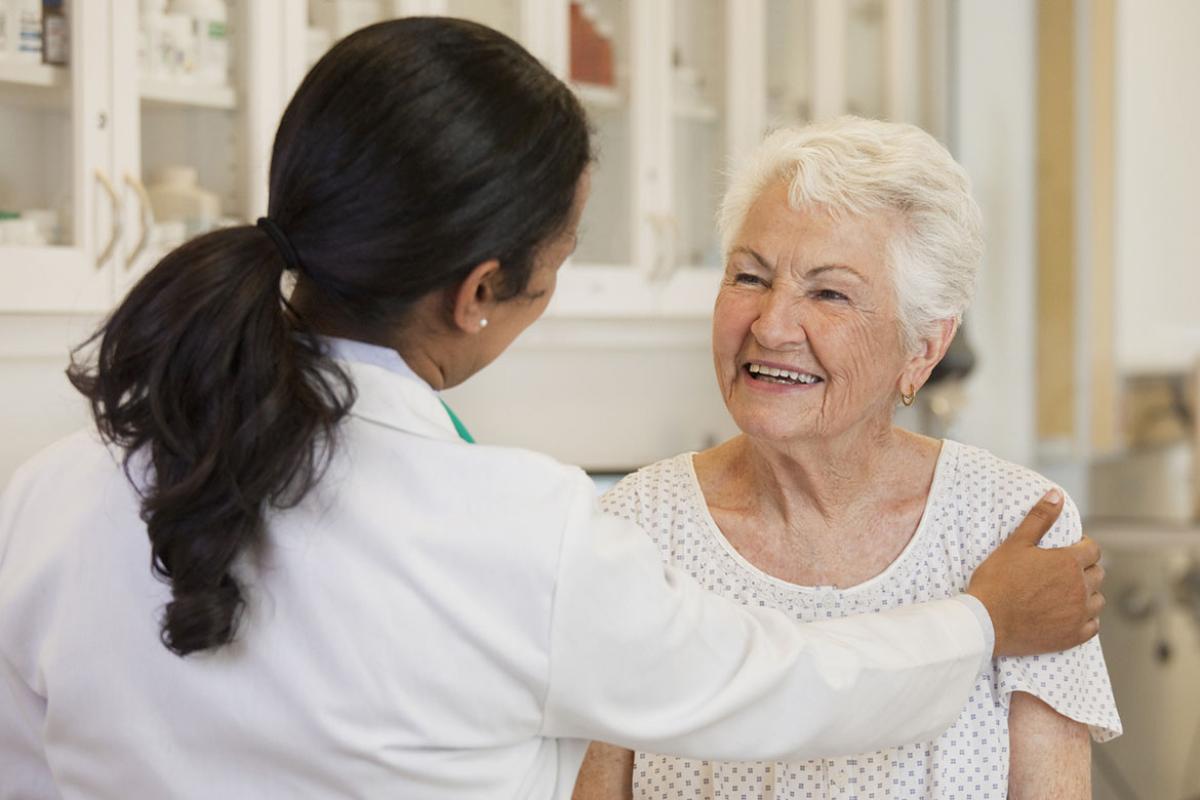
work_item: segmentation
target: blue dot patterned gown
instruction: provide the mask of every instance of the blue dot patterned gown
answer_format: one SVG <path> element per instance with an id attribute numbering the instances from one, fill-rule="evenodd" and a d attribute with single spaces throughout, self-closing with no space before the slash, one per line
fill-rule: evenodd
<path id="1" fill-rule="evenodd" d="M 635 521 L 655 539 L 664 560 L 689 572 L 708 589 L 743 603 L 777 608 L 804 622 L 883 610 L 901 605 L 951 597 L 963 591 L 975 569 L 1017 525 L 1051 484 L 1043 477 L 982 450 L 947 440 L 943 443 L 924 513 L 915 533 L 901 555 L 876 577 L 847 589 L 800 586 L 772 577 L 746 561 L 722 535 L 706 507 L 689 452 L 654 464 L 626 477 L 603 497 L 606 512 Z M 858 800 L 943 799 L 1003 800 L 1007 795 L 1009 756 L 1008 705 L 1013 691 L 1031 693 L 1063 715 L 1089 726 L 1094 740 L 1103 742 L 1122 733 L 1099 639 L 1095 638 L 1079 647 L 1051 655 L 998 659 L 982 674 L 958 720 L 935 740 L 877 752 L 803 762 L 708 762 L 637 752 L 633 776 L 634 797 L 644 800 Z M 1041 546 L 1063 546 L 1081 538 L 1079 511 L 1069 499 L 1061 516 Z"/>

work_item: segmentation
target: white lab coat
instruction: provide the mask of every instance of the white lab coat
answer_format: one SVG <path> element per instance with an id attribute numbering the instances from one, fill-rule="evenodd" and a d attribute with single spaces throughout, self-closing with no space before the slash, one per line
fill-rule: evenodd
<path id="1" fill-rule="evenodd" d="M 460 442 L 435 394 L 418 380 L 365 364 L 347 364 L 360 394 L 325 478 L 299 507 L 270 515 L 267 548 L 241 566 L 249 603 L 234 645 L 181 660 L 159 643 L 158 617 L 170 590 L 151 575 L 149 544 L 138 515 L 138 499 L 111 453 L 87 432 L 60 442 L 20 470 L 0 500 L 0 798 L 445 798 L 569 798 L 588 738 L 670 754 L 721 759 L 783 759 L 868 751 L 934 736 L 954 720 L 987 656 L 989 633 L 967 604 L 954 600 L 867 617 L 799 627 L 774 611 L 743 607 L 704 592 L 687 575 L 663 566 L 652 544 L 638 528 L 598 513 L 591 484 L 583 472 L 527 451 Z"/>

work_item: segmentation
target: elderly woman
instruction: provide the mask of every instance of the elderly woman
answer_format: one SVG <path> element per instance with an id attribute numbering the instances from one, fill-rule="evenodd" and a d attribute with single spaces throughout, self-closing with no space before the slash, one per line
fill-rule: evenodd
<path id="1" fill-rule="evenodd" d="M 982 255 L 981 222 L 964 171 L 933 138 L 913 126 L 845 118 L 826 124 L 775 132 L 731 183 L 720 214 L 726 266 L 713 317 L 713 354 L 720 392 L 742 434 L 708 451 L 669 458 L 628 476 L 604 498 L 608 512 L 635 520 L 656 539 L 664 560 L 686 569 L 707 587 L 749 605 L 777 607 L 804 621 L 877 611 L 961 592 L 973 569 L 1013 530 L 1023 510 L 1050 486 L 1046 479 L 977 448 L 918 435 L 893 425 L 895 403 L 909 405 L 945 353 L 967 308 Z M 1088 734 L 1102 742 L 1122 732 L 1099 643 L 1095 639 L 1073 650 L 1049 656 L 997 660 L 981 677 L 956 723 L 936 739 L 911 746 L 803 763 L 714 763 L 625 751 L 593 743 L 575 798 L 825 798 L 1090 798 Z M 1080 515 L 1070 502 L 1044 542 L 1058 547 L 1080 538 Z"/>

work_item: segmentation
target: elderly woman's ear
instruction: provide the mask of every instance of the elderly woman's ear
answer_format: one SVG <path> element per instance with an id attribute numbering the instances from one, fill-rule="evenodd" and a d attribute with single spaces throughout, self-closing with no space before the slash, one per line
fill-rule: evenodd
<path id="1" fill-rule="evenodd" d="M 955 336 L 960 322 L 952 317 L 937 322 L 930 332 L 918 340 L 916 352 L 910 357 L 900 376 L 898 390 L 906 405 L 911 403 L 911 399 L 925 384 L 935 366 L 942 360 Z"/>

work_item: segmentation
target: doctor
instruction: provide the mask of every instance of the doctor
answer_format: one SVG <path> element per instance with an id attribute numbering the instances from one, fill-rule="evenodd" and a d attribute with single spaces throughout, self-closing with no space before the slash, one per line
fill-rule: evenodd
<path id="1" fill-rule="evenodd" d="M 97 427 L 56 444 L 18 472 L 0 502 L 0 798 L 567 798 L 588 739 L 694 757 L 783 759 L 866 751 L 933 736 L 955 718 L 982 664 L 994 655 L 1062 650 L 1096 633 L 1101 573 L 1094 544 L 1050 552 L 1033 546 L 1059 510 L 1047 500 L 975 575 L 967 596 L 879 615 L 804 626 L 709 595 L 679 571 L 665 570 L 642 531 L 598 514 L 587 476 L 533 452 L 476 445 L 436 392 L 463 382 L 496 358 L 549 303 L 558 269 L 575 244 L 592 158 L 584 113 L 569 89 L 511 40 L 478 25 L 442 19 L 409 19 L 372 26 L 341 41 L 307 76 L 282 118 L 271 161 L 269 218 L 200 237 L 168 255 L 138 284 L 97 333 L 92 362 L 80 355 L 69 376 L 91 403 Z M 297 279 L 289 300 L 279 292 L 285 269 Z"/>

